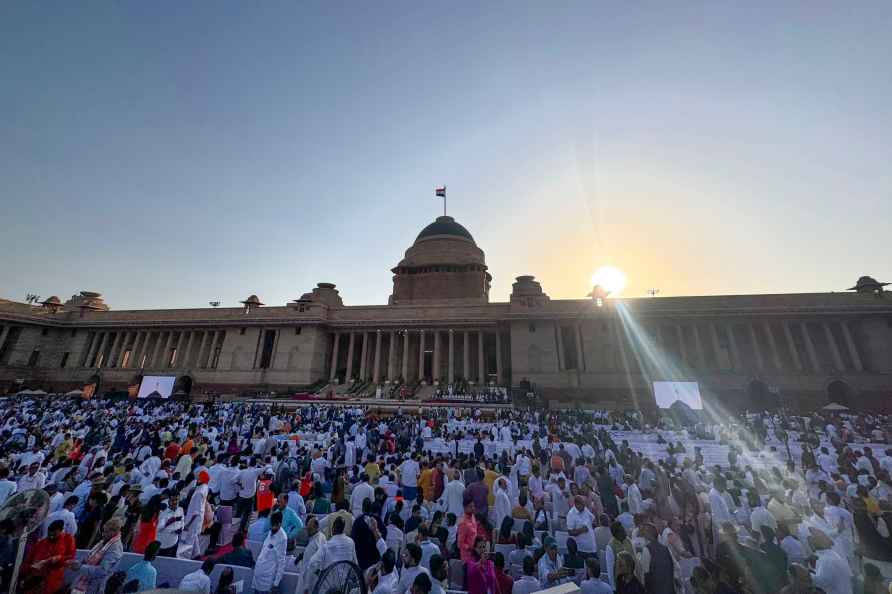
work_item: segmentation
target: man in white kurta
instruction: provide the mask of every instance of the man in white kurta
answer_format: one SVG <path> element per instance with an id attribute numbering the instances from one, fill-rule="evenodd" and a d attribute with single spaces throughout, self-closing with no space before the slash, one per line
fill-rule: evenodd
<path id="1" fill-rule="evenodd" d="M 177 552 L 177 558 L 193 559 L 201 555 L 199 540 L 203 526 L 205 506 L 207 501 L 209 490 L 208 484 L 210 475 L 205 471 L 199 472 L 198 485 L 194 491 L 185 515 L 183 531 L 180 536 Z"/>
<path id="2" fill-rule="evenodd" d="M 307 520 L 306 529 L 309 538 L 300 564 L 298 573 L 301 575 L 301 585 L 295 594 L 304 594 L 314 582 L 310 571 L 311 565 L 311 561 L 319 550 L 325 546 L 326 538 L 324 534 L 319 528 L 318 520 L 314 516 L 310 516 Z"/>
<path id="3" fill-rule="evenodd" d="M 445 512 L 455 514 L 458 519 L 464 514 L 463 494 L 465 490 L 465 486 L 463 482 L 457 478 L 458 474 L 458 470 L 451 470 L 454 479 L 448 482 L 440 499 L 441 505 Z"/>
<path id="4" fill-rule="evenodd" d="M 275 588 L 278 588 L 284 573 L 287 547 L 287 537 L 281 527 L 282 521 L 282 513 L 277 511 L 270 516 L 270 532 L 265 538 L 255 564 L 252 585 L 255 594 L 267 594 Z"/>

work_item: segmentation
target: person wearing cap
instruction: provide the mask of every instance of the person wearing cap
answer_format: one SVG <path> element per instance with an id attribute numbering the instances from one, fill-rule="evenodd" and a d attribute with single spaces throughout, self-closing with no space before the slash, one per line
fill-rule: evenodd
<path id="1" fill-rule="evenodd" d="M 548 537 L 544 543 L 545 553 L 540 559 L 538 563 L 538 569 L 539 581 L 541 589 L 546 589 L 564 583 L 571 577 L 575 575 L 575 570 L 563 567 L 563 559 L 558 550 L 557 544 L 553 538 Z"/>
<path id="2" fill-rule="evenodd" d="M 181 558 L 192 559 L 200 555 L 199 539 L 202 531 L 207 500 L 209 491 L 208 484 L 210 478 L 207 471 L 200 471 L 197 478 L 198 485 L 194 490 L 185 515 L 183 532 L 180 536 L 177 552 L 177 556 Z"/>

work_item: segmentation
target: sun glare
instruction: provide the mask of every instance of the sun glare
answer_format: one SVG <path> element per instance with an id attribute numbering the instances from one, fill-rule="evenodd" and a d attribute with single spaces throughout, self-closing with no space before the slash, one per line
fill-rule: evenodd
<path id="1" fill-rule="evenodd" d="M 592 285 L 599 285 L 609 292 L 610 296 L 616 296 L 626 287 L 626 276 L 622 271 L 614 267 L 608 266 L 603 266 L 596 271 L 592 278 Z"/>

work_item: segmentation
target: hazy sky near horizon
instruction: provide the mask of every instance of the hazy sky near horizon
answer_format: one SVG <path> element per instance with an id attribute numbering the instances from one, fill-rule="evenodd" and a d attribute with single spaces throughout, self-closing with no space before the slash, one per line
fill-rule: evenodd
<path id="1" fill-rule="evenodd" d="M 215 299 L 230 307 L 254 292 L 268 305 L 283 305 L 322 281 L 335 282 L 347 304 L 386 304 L 392 269 L 423 227 L 443 211 L 433 186 L 448 184 L 449 213 L 468 228 L 485 253 L 493 280 L 491 300 L 506 300 L 515 276 L 533 273 L 553 298 L 583 298 L 595 269 L 608 263 L 625 271 L 630 281 L 624 296 L 642 296 L 651 286 L 668 295 L 844 290 L 864 273 L 892 282 L 892 5 L 888 2 L 540 2 L 29 2 L 16 0 L 0 4 L 0 213 L 0 297 L 23 300 L 27 291 L 66 298 L 80 290 L 101 291 L 112 308 L 200 307 Z"/>

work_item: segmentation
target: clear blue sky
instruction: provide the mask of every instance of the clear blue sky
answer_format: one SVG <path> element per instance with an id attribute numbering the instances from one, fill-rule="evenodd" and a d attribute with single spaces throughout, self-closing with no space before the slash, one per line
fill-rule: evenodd
<path id="1" fill-rule="evenodd" d="M 628 297 L 657 286 L 663 295 L 841 290 L 863 273 L 891 281 L 892 168 L 892 3 L 882 2 L 655 2 L 651 3 L 535 2 L 3 2 L 0 6 L 0 221 L 0 296 L 22 300 L 29 291 L 66 298 L 80 289 L 101 291 L 113 308 L 199 307 L 216 298 L 231 306 L 253 292 L 274 306 L 295 298 L 322 280 L 336 283 L 349 304 L 385 303 L 391 288 L 390 271 L 417 234 L 442 209 L 432 187 L 448 183 L 450 213 L 468 227 L 484 250 L 494 279 L 492 299 L 506 299 L 515 275 L 536 274 L 552 297 L 583 297 L 593 271 L 605 263 L 622 268 L 629 277 Z"/>

